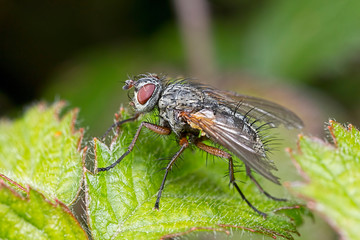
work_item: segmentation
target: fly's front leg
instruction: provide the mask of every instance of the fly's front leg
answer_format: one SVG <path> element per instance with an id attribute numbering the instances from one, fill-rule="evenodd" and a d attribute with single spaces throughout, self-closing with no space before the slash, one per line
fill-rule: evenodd
<path id="1" fill-rule="evenodd" d="M 181 146 L 180 150 L 173 156 L 171 160 L 168 164 L 166 168 L 166 170 L 162 183 L 158 192 L 157 199 L 155 204 L 154 209 L 159 209 L 159 204 L 162 193 L 168 173 L 171 169 L 173 165 L 178 158 L 182 153 L 189 145 L 189 143 L 185 136 L 180 139 L 179 143 Z"/>
<path id="2" fill-rule="evenodd" d="M 134 114 L 136 115 L 132 117 L 121 121 L 119 121 L 110 126 L 101 138 L 103 141 L 105 138 L 114 127 L 117 127 L 127 122 L 135 121 L 140 115 L 138 112 L 137 114 Z"/>
<path id="3" fill-rule="evenodd" d="M 275 197 L 271 195 L 262 188 L 262 187 L 257 181 L 252 174 L 250 167 L 246 166 L 246 172 L 250 179 L 253 181 L 260 191 L 261 192 L 266 196 L 271 199 L 275 200 L 276 201 L 287 201 L 287 199 L 279 198 Z"/>
<path id="4" fill-rule="evenodd" d="M 267 214 L 259 210 L 252 205 L 247 199 L 240 189 L 236 182 L 234 174 L 234 169 L 232 156 L 228 153 L 220 149 L 210 146 L 207 145 L 199 141 L 195 143 L 196 146 L 202 150 L 207 152 L 215 156 L 216 156 L 228 159 L 229 163 L 229 174 L 230 182 L 236 189 L 241 196 L 242 198 L 248 205 L 250 207 L 256 212 L 262 216 L 266 218 Z"/>
<path id="5" fill-rule="evenodd" d="M 120 163 L 122 159 L 126 156 L 132 151 L 135 144 L 138 138 L 142 128 L 145 127 L 156 133 L 160 134 L 161 135 L 168 135 L 171 133 L 171 129 L 170 128 L 161 126 L 154 124 L 146 122 L 142 122 L 137 130 L 137 131 L 132 141 L 129 146 L 127 151 L 112 164 L 111 165 L 104 168 L 97 168 L 97 172 L 103 171 L 107 171 L 114 167 L 119 163 Z"/>

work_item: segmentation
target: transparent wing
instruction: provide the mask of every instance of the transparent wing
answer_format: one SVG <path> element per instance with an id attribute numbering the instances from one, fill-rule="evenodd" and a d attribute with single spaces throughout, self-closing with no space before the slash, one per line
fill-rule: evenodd
<path id="1" fill-rule="evenodd" d="M 194 113 L 184 113 L 182 116 L 192 128 L 199 129 L 204 132 L 211 140 L 229 150 L 243 161 L 245 165 L 256 171 L 258 173 L 275 183 L 280 184 L 278 178 L 271 173 L 271 170 L 277 170 L 274 164 L 266 156 L 264 146 L 257 134 L 245 125 L 242 120 L 230 115 L 214 114 L 213 110 L 204 109 Z"/>
<path id="2" fill-rule="evenodd" d="M 245 115 L 260 121 L 266 122 L 275 127 L 281 125 L 281 124 L 288 128 L 297 128 L 299 129 L 303 127 L 303 123 L 301 119 L 295 114 L 293 112 L 278 104 L 259 98 L 243 95 L 228 91 L 224 91 L 210 88 L 209 87 L 201 86 L 202 90 L 209 98 L 213 99 L 218 102 L 227 106 L 235 112 Z"/>

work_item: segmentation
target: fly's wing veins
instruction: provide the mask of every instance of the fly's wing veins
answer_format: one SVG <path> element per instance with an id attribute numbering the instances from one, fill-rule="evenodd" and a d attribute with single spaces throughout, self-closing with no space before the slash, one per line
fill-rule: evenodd
<path id="1" fill-rule="evenodd" d="M 254 133 L 252 134 L 243 130 L 243 127 L 235 123 L 236 119 L 230 116 L 218 114 L 214 115 L 213 111 L 208 109 L 204 109 L 195 113 L 184 113 L 182 116 L 188 123 L 191 127 L 203 130 L 211 140 L 221 145 L 230 151 L 238 157 L 249 167 L 268 179 L 277 184 L 280 184 L 279 180 L 276 176 L 272 174 L 271 170 L 277 170 L 273 162 L 266 158 L 264 147 L 260 140 L 254 137 Z"/>
<path id="2" fill-rule="evenodd" d="M 243 115 L 246 115 L 260 121 L 269 123 L 271 126 L 276 127 L 280 125 L 283 125 L 288 128 L 295 128 L 299 129 L 303 127 L 303 123 L 301 119 L 295 114 L 291 111 L 284 107 L 280 105 L 263 99 L 250 96 L 243 95 L 228 91 L 224 91 L 202 86 L 202 90 L 206 95 L 220 103 L 225 105 L 231 109 Z"/>

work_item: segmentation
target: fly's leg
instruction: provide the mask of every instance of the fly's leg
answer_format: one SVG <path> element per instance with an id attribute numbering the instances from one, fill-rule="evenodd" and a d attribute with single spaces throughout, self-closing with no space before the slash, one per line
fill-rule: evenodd
<path id="1" fill-rule="evenodd" d="M 246 166 L 246 172 L 250 179 L 253 181 L 260 191 L 261 192 L 266 196 L 271 199 L 275 200 L 276 201 L 287 201 L 287 199 L 279 198 L 275 197 L 271 195 L 262 188 L 262 187 L 257 181 L 252 174 L 250 167 Z"/>
<path id="2" fill-rule="evenodd" d="M 171 133 L 171 129 L 166 127 L 161 126 L 146 122 L 142 122 L 137 130 L 137 131 L 132 141 L 129 146 L 127 151 L 112 164 L 111 165 L 104 168 L 97 168 L 97 172 L 103 171 L 107 171 L 114 167 L 119 163 L 120 163 L 125 156 L 126 156 L 132 151 L 135 144 L 138 138 L 142 128 L 145 127 L 156 133 L 160 134 L 161 135 L 168 135 Z"/>
<path id="3" fill-rule="evenodd" d="M 241 196 L 243 200 L 247 203 L 249 207 L 253 209 L 255 212 L 264 217 L 267 217 L 267 214 L 259 210 L 252 205 L 247 199 L 243 193 L 240 189 L 235 180 L 234 172 L 234 168 L 232 156 L 228 153 L 220 149 L 210 146 L 209 146 L 199 141 L 195 143 L 196 146 L 202 150 L 215 156 L 228 159 L 229 163 L 229 172 L 230 182 L 236 189 Z"/>
<path id="4" fill-rule="evenodd" d="M 159 204 L 162 192 L 164 188 L 165 183 L 169 170 L 171 170 L 172 167 L 175 162 L 182 153 L 189 145 L 188 140 L 185 138 L 187 137 L 182 137 L 179 142 L 179 143 L 181 146 L 180 150 L 173 156 L 171 160 L 168 164 L 166 168 L 166 170 L 162 183 L 158 192 L 157 199 L 155 204 L 154 209 L 159 209 Z"/>
<path id="5" fill-rule="evenodd" d="M 136 114 L 136 115 L 130 118 L 120 121 L 117 122 L 110 126 L 101 138 L 103 141 L 105 138 L 114 127 L 117 127 L 127 122 L 135 121 L 139 116 L 141 114 Z"/>

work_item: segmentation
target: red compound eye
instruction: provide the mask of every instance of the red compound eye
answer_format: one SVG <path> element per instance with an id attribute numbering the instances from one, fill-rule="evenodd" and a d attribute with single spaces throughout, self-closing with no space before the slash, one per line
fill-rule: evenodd
<path id="1" fill-rule="evenodd" d="M 139 90 L 137 94 L 137 98 L 138 102 L 142 105 L 146 103 L 152 95 L 155 89 L 155 85 L 153 84 L 146 84 Z"/>

